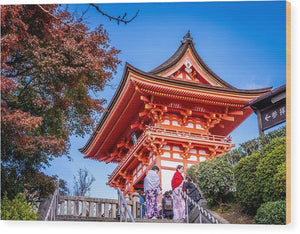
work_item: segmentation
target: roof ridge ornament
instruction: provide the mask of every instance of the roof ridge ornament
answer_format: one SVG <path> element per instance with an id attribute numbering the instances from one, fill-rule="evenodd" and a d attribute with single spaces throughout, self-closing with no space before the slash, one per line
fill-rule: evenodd
<path id="1" fill-rule="evenodd" d="M 190 30 L 188 30 L 187 34 L 184 36 L 182 41 L 180 42 L 183 44 L 188 43 L 192 43 L 194 46 L 195 42 L 194 44 L 193 39 L 190 34 Z"/>

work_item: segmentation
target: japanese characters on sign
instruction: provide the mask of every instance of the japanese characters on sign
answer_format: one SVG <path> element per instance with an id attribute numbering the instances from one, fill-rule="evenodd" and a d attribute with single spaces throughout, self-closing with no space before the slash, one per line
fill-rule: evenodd
<path id="1" fill-rule="evenodd" d="M 267 108 L 262 111 L 261 112 L 262 129 L 263 131 L 274 126 L 286 121 L 286 104 L 285 102 L 281 102 L 279 103 L 271 106 Z"/>

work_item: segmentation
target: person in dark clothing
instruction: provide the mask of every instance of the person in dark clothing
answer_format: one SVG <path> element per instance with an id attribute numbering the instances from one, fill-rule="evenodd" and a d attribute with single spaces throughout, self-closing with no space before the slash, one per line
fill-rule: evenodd
<path id="1" fill-rule="evenodd" d="M 166 191 L 162 200 L 162 205 L 163 217 L 167 219 L 173 219 L 173 202 L 171 194 L 172 194 L 172 191 Z"/>
<path id="2" fill-rule="evenodd" d="M 141 218 L 143 218 L 145 214 L 146 207 L 145 206 L 145 197 L 142 190 L 138 190 L 138 194 L 139 194 L 138 196 L 140 200 L 139 205 L 140 203 L 141 211 Z"/>
<path id="3" fill-rule="evenodd" d="M 197 188 L 191 180 L 190 178 L 187 178 L 187 181 L 185 185 L 186 187 L 186 191 L 188 196 L 196 203 L 198 203 L 201 198 L 201 195 Z M 193 209 L 194 205 L 190 202 L 188 202 L 188 210 L 189 212 Z"/>

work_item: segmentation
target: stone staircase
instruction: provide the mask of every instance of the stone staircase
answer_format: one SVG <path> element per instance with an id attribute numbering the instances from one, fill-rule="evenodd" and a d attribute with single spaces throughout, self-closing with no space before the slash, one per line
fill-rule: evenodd
<path id="1" fill-rule="evenodd" d="M 129 197 L 122 198 L 124 202 L 120 204 L 120 199 L 110 199 L 86 197 L 66 196 L 59 196 L 56 191 L 51 197 L 40 202 L 38 209 L 38 213 L 42 220 L 49 221 L 64 221 L 87 222 L 121 222 L 120 215 L 123 215 L 122 221 L 130 222 L 130 215 L 134 220 L 134 222 L 145 223 L 188 223 L 213 223 L 229 223 L 225 220 L 223 220 L 211 211 L 207 209 L 205 200 L 201 199 L 194 207 L 188 215 L 188 219 L 184 221 L 177 221 L 166 219 L 154 219 L 140 218 L 141 211 L 139 201 L 138 194 L 133 194 L 133 197 L 130 201 Z M 117 209 L 122 206 L 121 210 Z"/>
<path id="2" fill-rule="evenodd" d="M 210 223 L 215 223 L 217 222 L 212 222 L 212 218 L 210 217 L 214 217 L 213 219 L 217 220 L 219 224 L 229 224 L 229 222 L 214 212 L 208 209 L 206 205 L 206 201 L 205 199 L 201 199 L 198 203 L 199 207 L 202 207 L 203 208 L 203 212 L 201 212 L 201 208 L 200 209 L 200 213 L 199 210 L 197 207 L 195 207 L 190 211 L 189 216 L 189 223 L 207 223 L 212 224 Z M 207 214 L 206 216 L 205 214 L 205 210 Z"/>
<path id="3" fill-rule="evenodd" d="M 84 217 L 65 215 L 57 215 L 55 221 L 64 221 L 83 222 L 119 222 L 121 221 L 117 218 L 98 217 Z M 177 221 L 166 219 L 154 219 L 140 218 L 136 218 L 135 221 L 137 223 L 186 223 L 183 221 Z"/>

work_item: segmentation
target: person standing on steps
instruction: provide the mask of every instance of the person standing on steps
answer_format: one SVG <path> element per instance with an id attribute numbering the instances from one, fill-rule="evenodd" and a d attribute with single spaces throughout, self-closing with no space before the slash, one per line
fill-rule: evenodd
<path id="1" fill-rule="evenodd" d="M 163 217 L 166 219 L 173 219 L 173 200 L 171 194 L 172 196 L 172 191 L 166 191 L 163 197 L 162 201 Z"/>
<path id="2" fill-rule="evenodd" d="M 145 197 L 143 191 L 139 189 L 138 192 L 139 195 L 138 196 L 140 200 L 139 205 L 140 203 L 141 214 L 141 218 L 144 218 L 145 214 L 146 207 L 145 206 Z"/>
<path id="3" fill-rule="evenodd" d="M 201 199 L 201 195 L 197 188 L 189 177 L 187 177 L 186 180 L 187 180 L 186 185 L 186 192 L 189 197 L 197 204 L 200 200 Z M 186 205 L 187 207 L 188 205 L 188 212 L 190 213 L 194 206 L 193 203 L 188 201 Z"/>
<path id="4" fill-rule="evenodd" d="M 158 175 L 159 169 L 155 164 L 148 173 L 144 180 L 144 189 L 146 201 L 146 217 L 150 219 L 156 219 L 159 214 L 158 205 L 158 196 L 160 193 L 160 180 Z"/>
<path id="5" fill-rule="evenodd" d="M 185 218 L 185 201 L 181 193 L 183 190 L 184 183 L 186 182 L 184 176 L 184 168 L 182 165 L 178 165 L 175 172 L 171 182 L 171 184 L 173 192 L 172 191 L 173 197 L 173 220 L 184 220 Z"/>

